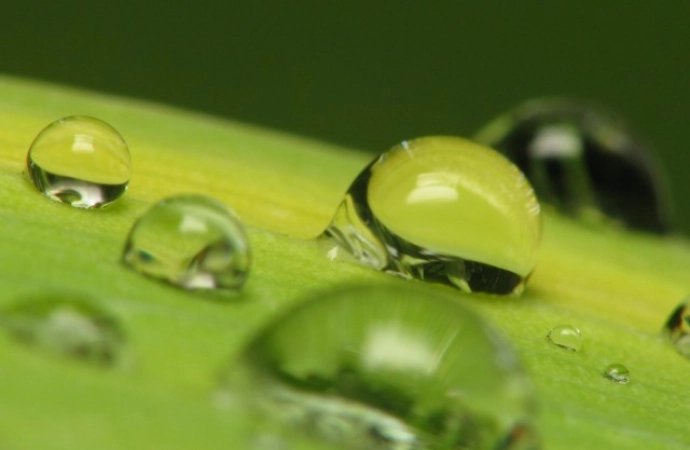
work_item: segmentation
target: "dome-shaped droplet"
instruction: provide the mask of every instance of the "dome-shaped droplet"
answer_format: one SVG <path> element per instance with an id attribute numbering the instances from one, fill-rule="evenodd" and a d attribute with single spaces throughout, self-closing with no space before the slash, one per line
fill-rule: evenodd
<path id="1" fill-rule="evenodd" d="M 583 341 L 581 333 L 579 329 L 569 325 L 560 325 L 551 329 L 547 335 L 547 339 L 552 343 L 562 348 L 576 352 L 581 350 Z"/>
<path id="2" fill-rule="evenodd" d="M 264 416 L 344 448 L 432 450 L 437 449 L 491 449 L 536 448 L 536 434 L 533 427 L 533 403 L 531 386 L 509 345 L 480 319 L 460 304 L 455 296 L 416 287 L 359 286 L 318 293 L 267 326 L 245 349 L 238 360 L 224 371 L 224 389 L 241 397 Z"/>
<path id="3" fill-rule="evenodd" d="M 566 99 L 547 99 L 527 102 L 492 122 L 478 133 L 477 140 L 502 152 L 524 172 L 532 184 L 541 202 L 555 207 L 563 213 L 583 219 L 601 218 L 602 214 L 623 225 L 642 230 L 661 233 L 669 230 L 669 201 L 661 173 L 652 159 L 648 148 L 624 126 L 620 120 L 592 105 Z"/>
<path id="4" fill-rule="evenodd" d="M 51 293 L 27 298 L 0 311 L 0 327 L 18 341 L 39 350 L 98 365 L 107 366 L 114 365 L 119 359 L 125 340 L 124 333 L 113 316 L 101 308 L 91 299 L 75 294 L 66 293 L 60 294 Z"/>
<path id="5" fill-rule="evenodd" d="M 189 289 L 241 289 L 248 275 L 251 259 L 249 244 L 242 224 L 231 210 L 212 198 L 198 195 L 182 195 L 160 201 L 137 220 L 130 231 L 122 257 L 124 264 L 141 274 L 165 281 L 173 285 Z"/>
<path id="6" fill-rule="evenodd" d="M 333 238 L 363 263 L 381 270 L 428 281 L 450 284 L 467 291 L 479 291 L 500 294 L 519 292 L 525 280 L 535 267 L 541 232 L 540 209 L 531 187 L 521 172 L 503 156 L 492 150 L 464 139 L 453 137 L 426 137 L 404 142 L 381 155 L 362 171 L 352 184 L 324 235 Z"/>
<path id="7" fill-rule="evenodd" d="M 622 364 L 615 363 L 606 367 L 604 371 L 604 376 L 609 380 L 621 384 L 627 384 L 630 380 L 630 374 L 628 369 Z"/>
<path id="8" fill-rule="evenodd" d="M 670 315 L 664 327 L 664 334 L 675 346 L 678 351 L 683 355 L 690 358 L 690 304 L 686 301 L 680 304 Z"/>
<path id="9" fill-rule="evenodd" d="M 97 208 L 113 202 L 123 195 L 130 180 L 132 170 L 129 150 L 124 140 L 116 130 L 101 120 L 85 116 L 70 116 L 55 121 L 42 130 L 33 142 L 27 156 L 27 168 L 30 179 L 40 192 L 54 200 L 82 208 Z"/>

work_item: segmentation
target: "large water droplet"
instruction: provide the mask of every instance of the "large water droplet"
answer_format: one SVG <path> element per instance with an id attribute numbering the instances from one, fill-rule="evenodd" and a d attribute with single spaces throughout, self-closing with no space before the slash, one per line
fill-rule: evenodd
<path id="1" fill-rule="evenodd" d="M 408 277 L 453 285 L 464 290 L 503 294 L 520 292 L 524 282 L 535 266 L 541 232 L 540 209 L 531 187 L 521 172 L 507 160 L 493 150 L 460 138 L 450 137 L 426 137 L 404 142 L 379 156 L 361 172 L 352 184 L 324 235 L 333 238 L 363 263 L 378 269 Z"/>
<path id="2" fill-rule="evenodd" d="M 416 287 L 363 286 L 339 289 L 315 295 L 266 327 L 245 349 L 237 363 L 228 367 L 224 374 L 224 386 L 273 420 L 346 448 L 367 449 L 493 449 L 536 448 L 531 387 L 512 350 L 502 338 L 452 297 L 434 290 L 423 290 Z"/>
<path id="3" fill-rule="evenodd" d="M 580 330 L 570 325 L 560 325 L 551 329 L 547 335 L 547 339 L 554 344 L 565 349 L 576 352 L 581 350 L 583 341 Z"/>
<path id="4" fill-rule="evenodd" d="M 678 351 L 683 355 L 690 358 L 690 303 L 686 301 L 680 304 L 670 315 L 664 327 L 664 333 L 669 340 L 673 343 Z"/>
<path id="5" fill-rule="evenodd" d="M 669 200 L 660 171 L 651 158 L 648 148 L 625 127 L 620 120 L 594 106 L 567 99 L 548 99 L 527 102 L 492 122 L 477 134 L 477 140 L 502 152 L 526 174 L 542 202 L 553 206 L 565 214 L 590 220 L 600 220 L 602 214 L 619 223 L 645 231 L 664 232 L 669 230 Z"/>
<path id="6" fill-rule="evenodd" d="M 629 371 L 625 366 L 621 364 L 615 363 L 607 366 L 604 372 L 604 376 L 609 380 L 621 384 L 627 384 L 630 380 L 630 375 Z"/>
<path id="7" fill-rule="evenodd" d="M 198 195 L 182 195 L 160 201 L 135 222 L 128 236 L 122 258 L 125 265 L 142 274 L 188 289 L 241 289 L 248 275 L 251 261 L 249 244 L 242 224 L 232 211 L 214 199 Z"/>
<path id="8" fill-rule="evenodd" d="M 116 130 L 101 120 L 85 116 L 70 116 L 55 121 L 42 130 L 33 142 L 27 156 L 27 168 L 30 179 L 40 192 L 54 200 L 82 208 L 97 208 L 113 202 L 124 194 L 132 173 L 131 162 L 128 148 L 124 140 Z"/>
<path id="9" fill-rule="evenodd" d="M 92 300 L 77 294 L 50 294 L 31 297 L 10 306 L 0 312 L 0 327 L 16 340 L 36 349 L 98 365 L 107 366 L 115 364 L 120 356 L 125 340 L 124 334 L 114 317 L 100 307 Z"/>

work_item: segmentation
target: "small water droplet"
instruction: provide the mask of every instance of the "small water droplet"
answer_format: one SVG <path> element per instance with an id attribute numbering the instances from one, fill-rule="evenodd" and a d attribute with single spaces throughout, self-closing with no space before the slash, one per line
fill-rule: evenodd
<path id="1" fill-rule="evenodd" d="M 690 303 L 685 301 L 675 308 L 669 317 L 664 327 L 664 334 L 675 346 L 679 353 L 689 358 L 690 358 Z"/>
<path id="2" fill-rule="evenodd" d="M 85 116 L 70 116 L 55 121 L 42 130 L 34 140 L 27 155 L 27 168 L 30 179 L 40 192 L 54 200 L 82 208 L 98 208 L 113 202 L 123 195 L 130 180 L 132 170 L 129 150 L 124 140 L 116 130 L 106 123 L 96 118 Z"/>
<path id="3" fill-rule="evenodd" d="M 125 340 L 124 334 L 114 317 L 100 307 L 92 300 L 77 294 L 64 293 L 30 297 L 6 308 L 0 312 L 0 327 L 18 341 L 36 349 L 97 365 L 106 366 L 114 365 L 119 359 Z"/>
<path id="4" fill-rule="evenodd" d="M 126 242 L 122 258 L 125 265 L 140 273 L 186 289 L 221 289 L 236 290 L 242 287 L 248 275 L 251 263 L 249 243 L 242 224 L 232 211 L 214 199 L 199 195 L 182 195 L 160 201 L 137 220 L 132 227 Z"/>
<path id="5" fill-rule="evenodd" d="M 598 107 L 572 100 L 555 98 L 530 101 L 493 121 L 477 134 L 477 140 L 502 152 L 524 172 L 534 187 L 541 202 L 555 207 L 563 213 L 586 220 L 602 221 L 604 215 L 614 222 L 642 230 L 661 233 L 669 230 L 670 202 L 662 173 L 652 159 L 649 149 L 623 125 L 622 121 Z"/>
<path id="6" fill-rule="evenodd" d="M 352 184 L 323 237 L 334 239 L 361 262 L 377 269 L 406 277 L 452 285 L 466 291 L 500 294 L 519 293 L 535 265 L 541 233 L 540 208 L 532 189 L 521 172 L 497 152 L 464 139 L 452 137 L 426 137 L 404 142 L 379 156 L 361 172 Z"/>
<path id="7" fill-rule="evenodd" d="M 551 329 L 547 335 L 547 339 L 554 344 L 565 349 L 576 352 L 581 351 L 583 340 L 580 330 L 578 328 L 568 325 L 560 325 Z"/>
<path id="8" fill-rule="evenodd" d="M 317 294 L 267 326 L 244 350 L 239 360 L 224 371 L 223 389 L 244 397 L 245 402 L 262 416 L 343 448 L 422 450 L 461 448 L 538 448 L 533 422 L 533 391 L 512 350 L 507 343 L 482 321 L 459 303 L 456 297 L 436 291 L 388 286 L 361 286 L 344 288 Z"/>
<path id="9" fill-rule="evenodd" d="M 630 374 L 628 369 L 624 365 L 616 363 L 611 365 L 607 366 L 604 372 L 604 376 L 609 380 L 621 384 L 627 384 L 630 380 Z"/>

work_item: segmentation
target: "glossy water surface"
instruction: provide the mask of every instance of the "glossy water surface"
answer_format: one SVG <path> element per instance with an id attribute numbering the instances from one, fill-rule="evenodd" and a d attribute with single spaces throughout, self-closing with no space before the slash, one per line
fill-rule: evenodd
<path id="1" fill-rule="evenodd" d="M 123 195 L 131 178 L 132 168 L 128 147 L 121 135 L 108 124 L 96 118 L 85 116 L 70 116 L 55 121 L 42 130 L 32 143 L 27 156 L 27 170 L 31 180 L 38 190 L 51 199 L 80 208 L 95 208 L 104 206 L 117 200 Z"/>
<path id="2" fill-rule="evenodd" d="M 464 290 L 504 294 L 520 292 L 526 279 L 535 267 L 541 234 L 540 206 L 529 183 L 518 169 L 495 151 L 461 138 L 438 136 L 406 141 L 382 154 L 360 173 L 347 192 L 324 236 L 333 239 L 364 264 L 405 277 L 449 284 Z"/>

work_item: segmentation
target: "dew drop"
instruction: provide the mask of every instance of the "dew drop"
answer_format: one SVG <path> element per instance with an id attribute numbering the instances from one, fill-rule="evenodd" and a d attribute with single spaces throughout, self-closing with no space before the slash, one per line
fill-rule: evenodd
<path id="1" fill-rule="evenodd" d="M 575 352 L 581 351 L 583 340 L 580 330 L 578 328 L 568 325 L 560 325 L 551 329 L 547 335 L 547 339 L 552 343 L 562 348 Z"/>
<path id="2" fill-rule="evenodd" d="M 480 319 L 447 294 L 415 287 L 369 286 L 351 286 L 317 294 L 265 327 L 243 351 L 238 361 L 226 368 L 223 374 L 223 389 L 243 397 L 253 412 L 340 448 L 416 450 L 453 449 L 517 449 L 538 448 L 534 425 L 533 390 L 509 345 Z"/>
<path id="3" fill-rule="evenodd" d="M 80 208 L 98 208 L 114 202 L 123 195 L 130 180 L 132 170 L 129 150 L 124 140 L 116 130 L 106 123 L 96 118 L 85 116 L 70 116 L 55 121 L 42 130 L 32 143 L 27 156 L 27 169 L 30 179 L 40 192 L 51 199 Z"/>
<path id="4" fill-rule="evenodd" d="M 627 384 L 630 380 L 630 374 L 628 369 L 624 365 L 616 363 L 611 365 L 607 366 L 604 372 L 604 376 L 609 380 L 621 384 Z"/>
<path id="5" fill-rule="evenodd" d="M 587 220 L 601 222 L 605 215 L 609 221 L 640 230 L 661 233 L 669 231 L 670 206 L 664 179 L 648 148 L 624 126 L 621 120 L 595 106 L 573 100 L 556 98 L 529 101 L 490 123 L 476 135 L 477 140 L 502 152 L 524 172 L 532 184 L 541 202 L 553 206 L 562 213 Z"/>
<path id="6" fill-rule="evenodd" d="M 464 139 L 453 137 L 426 137 L 404 142 L 379 156 L 362 171 L 349 188 L 323 238 L 334 239 L 363 264 L 405 277 L 448 284 L 469 292 L 485 292 L 497 294 L 519 293 L 535 265 L 541 232 L 540 208 L 532 189 L 521 172 L 503 156 L 492 150 Z"/>
<path id="7" fill-rule="evenodd" d="M 238 290 L 243 286 L 249 273 L 251 258 L 249 244 L 242 224 L 232 211 L 214 199 L 199 195 L 182 195 L 163 200 L 156 204 L 136 221 L 132 227 L 126 242 L 122 258 L 124 264 L 135 271 L 186 289 L 217 289 Z"/>
<path id="8" fill-rule="evenodd" d="M 664 327 L 664 334 L 675 346 L 679 353 L 690 359 L 690 303 L 686 301 L 680 304 L 670 315 Z"/>
<path id="9" fill-rule="evenodd" d="M 96 365 L 105 366 L 115 365 L 120 358 L 125 340 L 124 334 L 114 317 L 100 307 L 89 298 L 76 294 L 51 294 L 31 297 L 10 306 L 0 312 L 0 328 L 4 329 L 11 337 L 28 346 L 39 350 Z"/>

